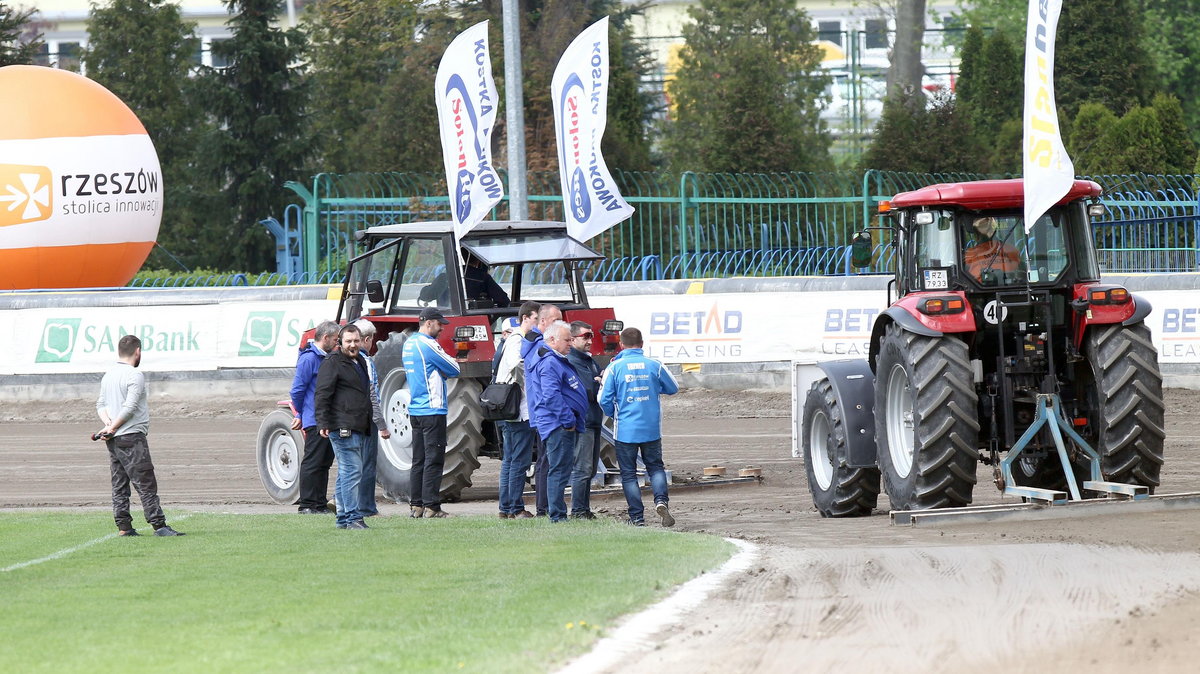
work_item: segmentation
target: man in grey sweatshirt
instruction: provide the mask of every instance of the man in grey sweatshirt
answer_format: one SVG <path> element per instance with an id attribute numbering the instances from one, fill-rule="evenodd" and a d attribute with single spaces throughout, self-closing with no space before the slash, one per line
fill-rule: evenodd
<path id="1" fill-rule="evenodd" d="M 133 335 L 125 335 L 118 342 L 118 362 L 104 375 L 96 406 L 99 417 L 106 426 L 92 438 L 104 439 L 107 445 L 110 461 L 114 518 L 121 536 L 139 536 L 133 527 L 129 509 L 131 483 L 137 491 L 143 506 L 145 518 L 159 536 L 173 536 L 184 535 L 167 525 L 157 494 L 157 483 L 147 441 L 149 418 L 145 377 L 137 368 L 141 361 L 141 340 Z"/>

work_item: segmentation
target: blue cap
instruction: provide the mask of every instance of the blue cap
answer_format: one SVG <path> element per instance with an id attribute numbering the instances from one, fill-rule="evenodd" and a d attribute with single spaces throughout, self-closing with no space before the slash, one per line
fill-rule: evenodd
<path id="1" fill-rule="evenodd" d="M 516 317 L 510 317 L 505 320 L 504 324 L 503 324 L 505 328 L 512 329 L 519 327 L 521 321 Z"/>

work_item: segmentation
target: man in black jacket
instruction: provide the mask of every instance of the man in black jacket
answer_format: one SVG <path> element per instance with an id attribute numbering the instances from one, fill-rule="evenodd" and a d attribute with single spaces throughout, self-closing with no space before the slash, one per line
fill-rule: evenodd
<path id="1" fill-rule="evenodd" d="M 360 501 L 363 456 L 366 443 L 375 441 L 371 428 L 372 414 L 368 368 L 365 358 L 360 352 L 361 334 L 357 327 L 351 324 L 342 328 L 339 337 L 339 349 L 330 354 L 322 363 L 318 371 L 314 403 L 316 420 L 321 435 L 330 439 L 338 465 L 338 469 L 335 491 L 338 500 L 337 527 L 341 529 L 367 529 Z"/>

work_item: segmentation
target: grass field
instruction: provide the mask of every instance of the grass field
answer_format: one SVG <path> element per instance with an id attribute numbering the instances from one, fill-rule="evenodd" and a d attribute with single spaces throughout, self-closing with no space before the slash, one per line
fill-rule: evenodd
<path id="1" fill-rule="evenodd" d="M 188 536 L 180 538 L 109 538 L 40 563 L 17 566 L 100 539 L 114 530 L 106 513 L 0 513 L 0 672 L 175 672 L 544 671 L 586 651 L 615 619 L 665 596 L 673 587 L 727 560 L 734 548 L 722 539 L 598 521 L 552 525 L 543 519 L 514 522 L 482 517 L 414 521 L 404 517 L 371 518 L 369 531 L 335 530 L 331 517 L 276 515 L 168 514 L 169 521 Z"/>

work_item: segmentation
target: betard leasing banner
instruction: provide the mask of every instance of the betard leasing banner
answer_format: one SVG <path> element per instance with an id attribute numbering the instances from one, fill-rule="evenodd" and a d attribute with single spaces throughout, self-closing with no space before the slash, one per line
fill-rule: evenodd
<path id="1" fill-rule="evenodd" d="M 1062 142 L 1055 101 L 1054 78 L 1055 38 L 1062 0 L 1029 0 L 1028 9 L 1025 69 L 1023 156 L 1024 214 L 1025 229 L 1028 234 L 1038 218 L 1070 191 L 1074 179 L 1074 166 Z"/>
<path id="2" fill-rule="evenodd" d="M 503 197 L 503 186 L 494 167 L 491 152 L 491 134 L 496 120 L 498 96 L 492 74 L 487 32 L 488 22 L 484 21 L 466 30 L 453 40 L 442 57 L 435 80 L 436 98 L 444 163 L 456 238 L 460 239 L 483 219 Z"/>
<path id="3" fill-rule="evenodd" d="M 621 196 L 601 154 L 601 142 L 606 125 L 609 72 L 608 23 L 607 16 L 589 27 L 570 44 L 560 59 L 552 80 L 552 96 L 565 216 L 568 232 L 573 238 L 585 242 L 630 217 L 634 210 Z"/>

